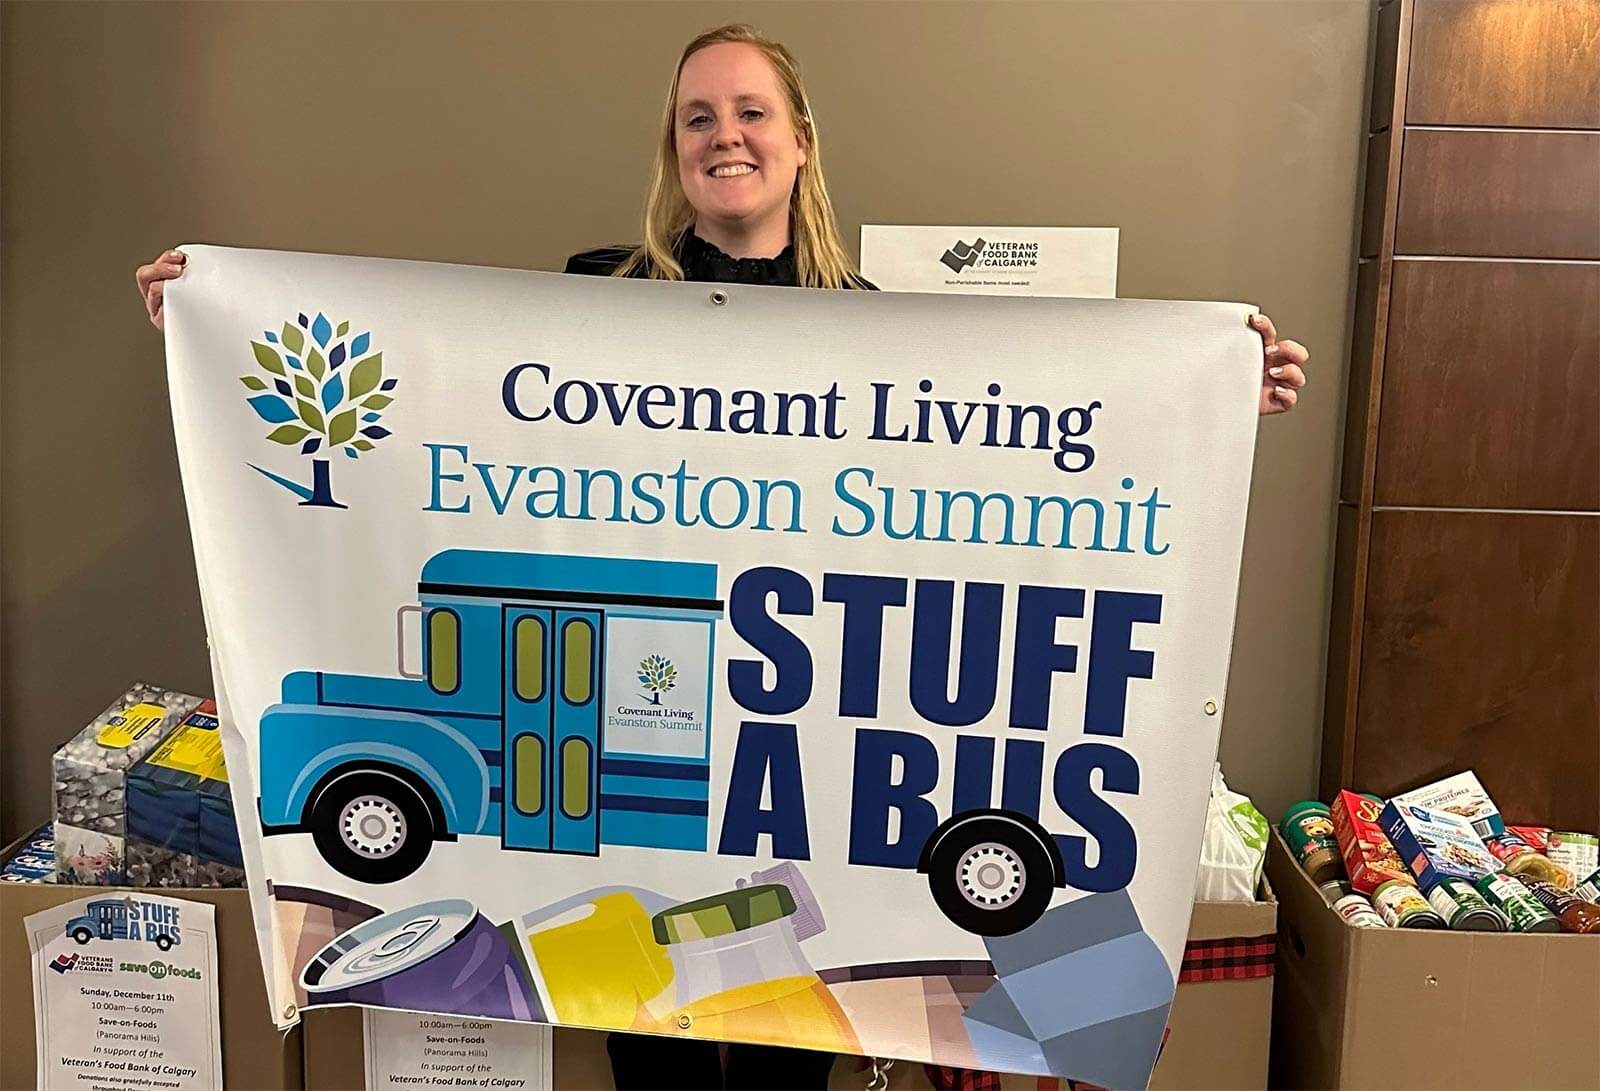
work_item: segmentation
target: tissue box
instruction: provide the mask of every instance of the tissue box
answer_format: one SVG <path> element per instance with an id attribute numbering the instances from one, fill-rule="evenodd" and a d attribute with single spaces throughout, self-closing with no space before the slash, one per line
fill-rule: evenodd
<path id="1" fill-rule="evenodd" d="M 151 753 L 131 769 L 127 779 L 126 870 L 129 882 L 142 886 L 227 887 L 244 885 L 243 864 L 214 701 L 207 699 Z"/>
<path id="2" fill-rule="evenodd" d="M 55 848 L 57 866 L 64 881 L 98 885 L 118 885 L 125 881 L 127 778 L 132 767 L 154 750 L 164 737 L 201 703 L 202 698 L 142 682 L 134 684 L 128 691 L 54 754 L 53 762 L 53 815 L 56 827 Z"/>

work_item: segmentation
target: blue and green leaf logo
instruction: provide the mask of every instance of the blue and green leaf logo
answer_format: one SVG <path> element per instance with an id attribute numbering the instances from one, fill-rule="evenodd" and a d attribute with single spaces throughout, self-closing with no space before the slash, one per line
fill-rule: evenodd
<path id="1" fill-rule="evenodd" d="M 652 654 L 640 661 L 637 678 L 646 692 L 640 695 L 650 700 L 653 705 L 660 705 L 663 694 L 675 688 L 677 684 L 677 671 L 671 660 L 658 654 Z"/>
<path id="2" fill-rule="evenodd" d="M 265 375 L 246 375 L 239 379 L 251 393 L 246 401 L 254 412 L 273 429 L 264 438 L 285 446 L 298 446 L 300 455 L 312 458 L 312 482 L 307 485 L 252 464 L 252 468 L 301 498 L 301 506 L 344 508 L 332 495 L 330 461 L 337 450 L 354 460 L 391 434 L 381 423 L 384 411 L 393 403 L 397 378 L 384 378 L 382 352 L 374 352 L 369 331 L 349 337 L 350 321 L 340 322 L 336 329 L 321 312 L 310 320 L 301 312 L 294 322 L 285 322 L 279 332 L 264 331 L 263 340 L 250 342 L 256 363 Z"/>

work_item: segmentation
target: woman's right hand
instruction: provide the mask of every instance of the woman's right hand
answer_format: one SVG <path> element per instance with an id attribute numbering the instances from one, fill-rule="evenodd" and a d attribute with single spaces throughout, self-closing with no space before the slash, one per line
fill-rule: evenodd
<path id="1" fill-rule="evenodd" d="M 164 283 L 182 274 L 187 256 L 176 250 L 167 250 L 160 255 L 152 262 L 136 269 L 136 281 L 150 320 L 158 330 L 164 329 L 163 306 Z"/>

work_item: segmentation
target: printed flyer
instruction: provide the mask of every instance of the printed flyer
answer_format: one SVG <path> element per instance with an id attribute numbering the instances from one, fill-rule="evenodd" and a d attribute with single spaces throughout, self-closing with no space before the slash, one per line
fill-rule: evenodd
<path id="1" fill-rule="evenodd" d="M 167 294 L 166 340 L 174 418 L 232 782 L 275 1013 L 336 1004 L 788 1045 L 1143 1088 L 1153 1067 L 1183 951 L 1227 676 L 1262 363 L 1247 304 L 943 296 L 652 282 L 198 246 Z"/>
<path id="2" fill-rule="evenodd" d="M 222 1086 L 216 944 L 213 906 L 140 892 L 120 893 L 109 887 L 104 894 L 59 905 L 24 918 L 32 959 L 38 1081 L 40 1091 L 138 1091 L 142 1089 L 221 1090 Z"/>
<path id="3" fill-rule="evenodd" d="M 365 1084 L 367 1091 L 411 1091 L 418 1088 L 475 1088 L 511 1091 L 551 1091 L 553 1079 L 551 1028 L 547 1026 L 454 1018 L 367 1008 L 363 1017 Z"/>

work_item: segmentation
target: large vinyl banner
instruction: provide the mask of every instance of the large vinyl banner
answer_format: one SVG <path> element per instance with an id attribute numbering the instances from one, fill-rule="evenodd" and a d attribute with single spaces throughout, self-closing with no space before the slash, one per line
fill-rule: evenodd
<path id="1" fill-rule="evenodd" d="M 420 263 L 193 247 L 186 273 L 167 290 L 167 347 L 175 422 L 228 751 L 275 1011 L 286 1022 L 308 1005 L 355 1004 L 821 1049 L 1143 1087 L 1155 1060 L 1182 955 L 1229 662 L 1262 351 L 1243 304 L 949 297 L 625 281 Z"/>

